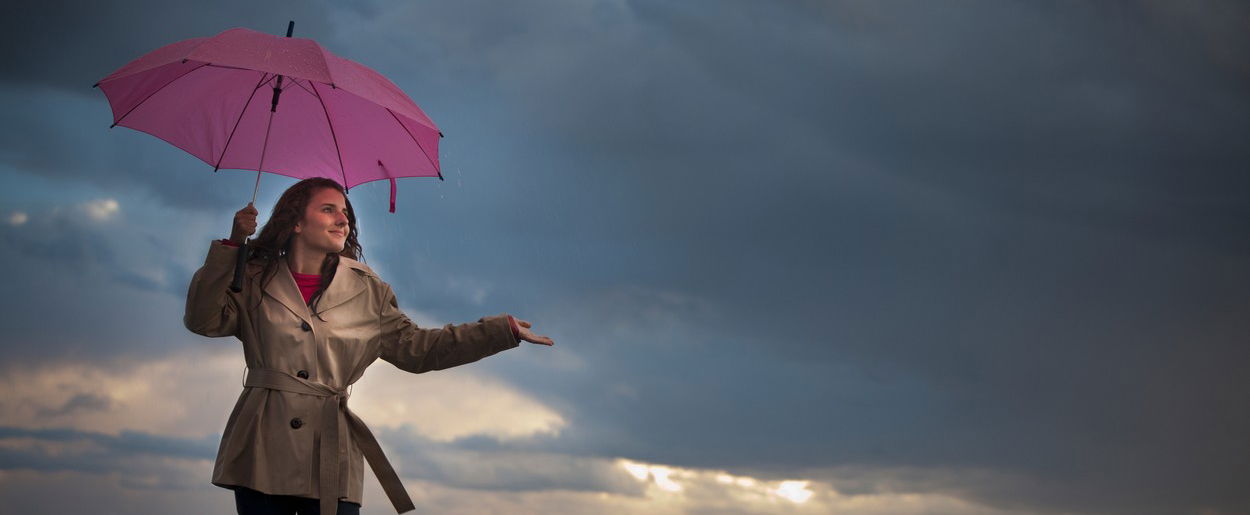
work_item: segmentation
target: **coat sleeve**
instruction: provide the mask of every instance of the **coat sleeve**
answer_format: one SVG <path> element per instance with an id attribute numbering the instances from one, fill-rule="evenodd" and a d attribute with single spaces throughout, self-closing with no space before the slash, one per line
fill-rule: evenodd
<path id="1" fill-rule="evenodd" d="M 381 334 L 380 357 L 403 370 L 414 373 L 445 369 L 469 363 L 519 345 L 519 340 L 513 336 L 506 314 L 484 317 L 475 322 L 456 325 L 448 324 L 438 329 L 420 328 L 399 309 L 395 295 L 389 286 L 383 283 L 382 291 Z"/>
<path id="2" fill-rule="evenodd" d="M 213 337 L 238 335 L 238 315 L 242 301 L 241 293 L 230 292 L 229 286 L 232 281 L 235 264 L 239 248 L 225 245 L 215 240 L 211 245 L 204 264 L 194 275 L 190 283 L 184 317 L 184 325 L 192 332 L 205 336 Z"/>

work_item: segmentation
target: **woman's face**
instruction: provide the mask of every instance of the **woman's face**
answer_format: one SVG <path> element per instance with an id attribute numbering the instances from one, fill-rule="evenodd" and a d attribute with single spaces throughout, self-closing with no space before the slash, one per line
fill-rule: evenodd
<path id="1" fill-rule="evenodd" d="M 346 201 L 341 193 L 331 188 L 323 188 L 313 194 L 305 210 L 303 220 L 295 225 L 294 231 L 297 243 L 310 250 L 328 253 L 337 253 L 343 250 L 349 230 Z"/>

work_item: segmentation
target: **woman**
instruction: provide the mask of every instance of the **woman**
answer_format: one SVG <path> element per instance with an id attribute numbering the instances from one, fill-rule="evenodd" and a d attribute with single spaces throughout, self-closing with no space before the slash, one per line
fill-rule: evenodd
<path id="1" fill-rule="evenodd" d="M 408 372 L 419 373 L 462 365 L 519 345 L 522 340 L 551 346 L 553 341 L 530 331 L 531 324 L 504 314 L 481 318 L 477 322 L 435 329 L 419 328 L 399 310 L 394 292 L 361 259 L 355 216 L 340 184 L 326 178 L 301 180 L 283 193 L 264 228 L 251 244 L 241 292 L 229 291 L 239 243 L 255 232 L 257 210 L 250 204 L 235 215 L 231 239 L 212 242 L 205 263 L 191 280 L 184 321 L 189 330 L 208 337 L 235 336 L 241 340 L 248 369 L 243 390 L 225 426 L 211 482 L 234 490 L 239 514 L 358 513 L 362 501 L 363 462 L 366 458 L 397 510 L 402 513 L 414 507 L 367 426 L 347 408 L 348 388 L 379 357 Z"/>

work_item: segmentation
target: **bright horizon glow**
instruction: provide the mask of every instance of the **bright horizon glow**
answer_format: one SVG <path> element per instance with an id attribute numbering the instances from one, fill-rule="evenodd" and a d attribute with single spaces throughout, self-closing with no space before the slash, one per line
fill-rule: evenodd
<path id="1" fill-rule="evenodd" d="M 780 497 L 796 504 L 802 504 L 812 499 L 815 493 L 809 488 L 811 481 L 801 480 L 764 481 L 747 476 L 738 476 L 722 471 L 715 472 L 644 463 L 618 458 L 618 464 L 639 482 L 652 483 L 661 490 L 674 493 L 683 492 L 685 488 L 674 478 L 681 478 L 693 482 L 706 481 L 709 475 L 717 483 L 740 490 L 749 497 L 758 498 Z"/>
<path id="2" fill-rule="evenodd" d="M 802 504 L 809 500 L 812 496 L 813 492 L 807 489 L 809 481 L 802 481 L 793 480 L 789 481 L 782 481 L 780 485 L 770 491 L 797 504 Z"/>

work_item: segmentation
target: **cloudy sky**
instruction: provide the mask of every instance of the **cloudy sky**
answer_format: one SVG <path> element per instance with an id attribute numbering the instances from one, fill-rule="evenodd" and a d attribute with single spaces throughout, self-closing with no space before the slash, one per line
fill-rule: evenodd
<path id="1" fill-rule="evenodd" d="M 353 408 L 374 429 L 422 513 L 760 513 L 941 514 L 1250 512 L 1250 128 L 1250 7 L 1238 2 L 797 1 L 337 2 L 126 2 L 26 2 L 6 8 L 1 34 L 0 263 L 9 273 L 0 310 L 0 503 L 18 513 L 230 513 L 234 499 L 208 482 L 221 431 L 240 388 L 245 363 L 238 342 L 191 335 L 180 321 L 188 282 L 214 238 L 227 236 L 232 213 L 249 201 L 255 174 L 212 168 L 154 137 L 118 126 L 96 81 L 143 53 L 169 43 L 241 26 L 280 35 L 293 19 L 296 33 L 391 77 L 441 127 L 444 180 L 401 179 L 396 214 L 388 214 L 385 183 L 352 189 L 367 261 L 399 294 L 401 308 L 422 326 L 464 322 L 505 311 L 529 320 L 557 346 L 524 346 L 458 369 L 414 376 L 378 361 L 353 391 Z M 262 219 L 291 179 L 266 175 L 257 202 Z M 371 474 L 362 513 L 394 513 Z"/>

